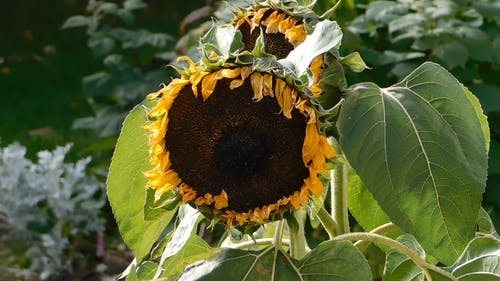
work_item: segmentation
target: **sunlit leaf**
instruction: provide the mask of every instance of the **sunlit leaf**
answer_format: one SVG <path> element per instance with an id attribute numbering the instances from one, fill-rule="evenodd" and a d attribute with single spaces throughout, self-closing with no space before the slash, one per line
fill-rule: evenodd
<path id="1" fill-rule="evenodd" d="M 479 100 L 470 90 L 465 87 L 463 87 L 466 94 L 473 106 L 476 113 L 476 115 L 481 125 L 481 128 L 483 132 L 484 138 L 485 136 L 486 151 L 489 152 L 490 140 L 490 129 L 488 123 L 487 117 L 484 113 L 482 109 L 481 104 Z"/>
<path id="2" fill-rule="evenodd" d="M 295 260 L 282 250 L 272 246 L 259 251 L 246 251 L 231 249 L 224 250 L 212 258 L 197 263 L 186 268 L 178 281 L 225 280 L 239 281 L 240 280 L 251 281 L 255 280 L 264 281 L 268 280 L 307 281 L 334 280 L 341 280 L 372 281 L 372 275 L 365 257 L 349 242 L 345 241 L 330 241 L 322 243 L 300 260 Z"/>
<path id="3" fill-rule="evenodd" d="M 452 264 L 464 249 L 469 240 L 473 238 L 477 225 L 477 216 L 486 179 L 487 167 L 486 139 L 477 112 L 460 83 L 442 67 L 432 63 L 425 63 L 396 85 L 383 89 L 372 83 L 363 83 L 352 86 L 339 115 L 338 127 L 340 134 L 340 141 L 349 162 L 391 220 L 405 231 L 414 235 L 427 252 L 445 264 Z"/>
<path id="4" fill-rule="evenodd" d="M 130 113 L 125 120 L 122 131 L 118 139 L 109 172 L 107 183 L 107 194 L 121 234 L 125 242 L 132 250 L 138 261 L 142 260 L 150 250 L 153 244 L 159 237 L 174 215 L 177 210 L 166 211 L 154 220 L 145 221 L 144 206 L 146 198 L 146 184 L 147 180 L 142 172 L 151 168 L 149 161 L 149 153 L 147 131 L 140 127 L 147 123 L 146 108 L 142 105 L 137 105 Z"/>

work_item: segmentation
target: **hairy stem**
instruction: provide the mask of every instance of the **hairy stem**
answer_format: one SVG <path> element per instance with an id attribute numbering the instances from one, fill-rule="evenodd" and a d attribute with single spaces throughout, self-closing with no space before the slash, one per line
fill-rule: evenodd
<path id="1" fill-rule="evenodd" d="M 331 172 L 331 204 L 332 216 L 334 220 L 337 224 L 337 230 L 336 232 L 338 235 L 348 233 L 349 231 L 348 209 L 347 204 L 347 199 L 348 177 L 349 168 L 347 163 L 341 160 L 339 160 L 335 165 L 334 169 Z M 338 154 L 341 155 L 341 152 L 339 147 L 336 148 Z"/>
<path id="2" fill-rule="evenodd" d="M 379 243 L 390 247 L 404 254 L 410 258 L 414 262 L 417 267 L 419 267 L 427 280 L 432 280 L 429 270 L 436 272 L 453 280 L 457 279 L 446 271 L 438 267 L 428 263 L 418 254 L 402 243 L 393 239 L 375 233 L 355 232 L 336 236 L 333 240 L 346 240 L 353 241 L 364 240 Z"/>
<path id="3" fill-rule="evenodd" d="M 284 222 L 285 222 L 284 220 L 280 220 L 277 225 L 274 237 L 274 244 L 276 247 L 277 248 L 281 248 L 282 246 L 282 239 L 284 227 L 285 226 Z"/>
<path id="4" fill-rule="evenodd" d="M 394 223 L 390 222 L 379 226 L 370 231 L 369 233 L 382 234 L 386 233 L 392 230 L 397 229 L 397 227 Z M 354 246 L 358 247 L 358 248 L 360 251 L 364 251 L 372 242 L 367 240 L 361 240 L 354 243 Z"/>
<path id="5" fill-rule="evenodd" d="M 304 208 L 294 211 L 294 216 L 298 223 L 298 229 L 295 233 L 290 227 L 290 238 L 291 244 L 290 253 L 292 257 L 299 259 L 303 257 L 307 252 L 307 245 L 304 228 L 304 224 L 306 216 L 306 212 Z"/>
<path id="6" fill-rule="evenodd" d="M 258 238 L 260 239 L 251 240 L 243 242 L 229 246 L 229 248 L 238 249 L 250 248 L 252 247 L 264 245 L 269 245 L 274 244 L 275 241 L 274 238 Z M 281 241 L 282 245 L 285 245 L 290 246 L 290 244 L 291 244 L 289 239 L 282 239 Z"/>

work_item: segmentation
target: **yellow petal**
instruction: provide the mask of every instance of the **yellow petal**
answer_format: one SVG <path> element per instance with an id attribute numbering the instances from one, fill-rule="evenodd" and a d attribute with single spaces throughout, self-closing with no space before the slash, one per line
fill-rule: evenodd
<path id="1" fill-rule="evenodd" d="M 242 67 L 241 70 L 241 74 L 240 72 L 241 79 L 235 79 L 230 82 L 230 89 L 233 90 L 241 86 L 249 75 L 250 75 L 252 70 L 251 69 L 250 67 Z"/>
<path id="2" fill-rule="evenodd" d="M 290 43 L 295 47 L 297 46 L 304 41 L 307 35 L 305 31 L 304 24 L 299 24 L 301 25 L 296 25 L 285 31 L 285 38 L 287 38 Z"/>
<path id="3" fill-rule="evenodd" d="M 254 94 L 252 99 L 255 101 L 260 101 L 263 97 L 263 77 L 261 73 L 259 72 L 255 72 L 250 76 L 252 89 Z"/>
<path id="4" fill-rule="evenodd" d="M 285 33 L 286 31 L 295 25 L 296 21 L 293 17 L 289 17 L 279 22 L 279 30 L 281 33 Z"/>
<path id="5" fill-rule="evenodd" d="M 267 18 L 266 19 L 264 23 L 267 25 L 266 32 L 267 33 L 277 33 L 279 30 L 279 23 L 284 20 L 284 19 L 286 16 L 286 14 L 275 11 Z"/>
<path id="6" fill-rule="evenodd" d="M 297 190 L 293 195 L 290 196 L 290 203 L 295 209 L 299 209 L 301 206 L 300 198 L 299 193 Z"/>
<path id="7" fill-rule="evenodd" d="M 196 198 L 194 202 L 197 206 L 204 205 L 205 203 L 205 198 L 203 197 L 200 197 Z"/>
<path id="8" fill-rule="evenodd" d="M 198 70 L 195 63 L 192 60 L 192 59 L 186 56 L 181 56 L 177 58 L 177 62 L 186 61 L 189 65 L 189 71 L 192 73 L 197 72 Z"/>
<path id="9" fill-rule="evenodd" d="M 223 189 L 221 193 L 222 194 L 215 196 L 214 195 L 215 204 L 215 208 L 220 210 L 228 206 L 228 199 L 227 194 Z"/>
<path id="10" fill-rule="evenodd" d="M 310 176 L 306 179 L 305 180 L 305 186 L 317 197 L 321 196 L 324 190 L 323 184 L 322 183 L 319 179 L 316 173 L 313 169 L 310 168 Z"/>
<path id="11" fill-rule="evenodd" d="M 284 91 L 283 98 L 283 108 L 282 106 L 283 113 L 286 118 L 290 119 L 292 118 L 291 113 L 294 107 L 296 98 L 297 95 L 295 90 L 287 86 Z"/>
<path id="12" fill-rule="evenodd" d="M 217 77 L 215 73 L 213 74 L 206 75 L 203 79 L 202 84 L 202 96 L 204 102 L 213 92 L 217 83 Z"/>
<path id="13" fill-rule="evenodd" d="M 255 24 L 256 25 L 260 25 L 261 20 L 264 15 L 269 9 L 270 8 L 262 8 L 258 10 L 257 11 L 252 19 Z"/>
<path id="14" fill-rule="evenodd" d="M 273 76 L 269 74 L 265 73 L 262 81 L 263 85 L 263 95 L 273 97 L 274 95 L 273 89 L 272 86 Z"/>
<path id="15" fill-rule="evenodd" d="M 196 198 L 196 191 L 191 188 L 185 184 L 181 184 L 181 185 L 179 188 L 179 192 L 182 196 L 182 199 L 183 203 L 186 203 L 191 201 Z"/>
<path id="16" fill-rule="evenodd" d="M 283 104 L 284 104 L 283 100 L 284 90 L 286 86 L 286 82 L 280 79 L 277 79 L 275 83 L 275 92 L 274 90 L 275 97 L 280 108 L 283 109 Z M 280 113 L 283 111 L 281 109 Z"/>

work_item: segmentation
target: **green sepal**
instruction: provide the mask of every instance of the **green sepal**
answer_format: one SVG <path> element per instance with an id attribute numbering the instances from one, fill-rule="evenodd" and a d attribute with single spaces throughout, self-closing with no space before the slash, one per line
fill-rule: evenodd
<path id="1" fill-rule="evenodd" d="M 302 19 L 306 22 L 313 24 L 321 20 L 321 18 L 311 9 L 313 5 L 308 4 L 304 2 L 305 3 L 299 3 L 299 1 L 293 0 L 280 0 L 278 1 L 274 0 L 269 0 L 258 4 L 262 7 L 269 7 L 275 10 L 279 10 L 284 12 L 296 18 Z"/>
<path id="2" fill-rule="evenodd" d="M 354 72 L 361 72 L 366 69 L 371 69 L 366 64 L 359 53 L 357 52 L 353 52 L 344 57 L 341 57 L 340 62 Z"/>
<path id="3" fill-rule="evenodd" d="M 242 40 L 242 33 L 230 24 L 217 24 L 214 22 L 212 26 L 206 34 L 200 40 L 200 44 L 202 60 L 208 70 L 217 69 L 222 66 L 229 58 L 234 57 L 234 55 L 242 52 L 244 48 L 244 44 Z"/>
<path id="4" fill-rule="evenodd" d="M 173 192 L 168 192 L 163 194 L 155 201 L 155 190 L 150 188 L 146 188 L 146 198 L 144 206 L 144 220 L 153 220 L 160 216 L 163 212 L 171 210 L 177 208 L 181 201 L 181 197 Z"/>
<path id="5" fill-rule="evenodd" d="M 265 49 L 264 33 L 262 29 L 260 29 L 260 33 L 256 40 L 254 49 L 251 51 L 252 55 L 256 58 L 265 58 L 276 59 L 276 56 L 273 55 L 266 52 Z"/>

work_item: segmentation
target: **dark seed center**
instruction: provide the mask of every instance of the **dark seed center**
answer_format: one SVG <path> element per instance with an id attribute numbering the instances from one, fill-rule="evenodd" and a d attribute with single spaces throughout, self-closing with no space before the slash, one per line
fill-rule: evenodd
<path id="1" fill-rule="evenodd" d="M 253 175 L 265 166 L 265 162 L 268 157 L 268 153 L 261 139 L 252 135 L 242 128 L 232 128 L 222 136 L 215 148 L 215 161 L 219 168 L 226 173 L 237 177 L 246 178 Z"/>
<path id="2" fill-rule="evenodd" d="M 302 187 L 309 173 L 303 162 L 302 149 L 305 137 L 306 119 L 298 110 L 292 110 L 292 119 L 285 118 L 280 112 L 280 108 L 275 98 L 265 97 L 259 102 L 253 101 L 253 90 L 249 79 L 246 79 L 243 85 L 234 90 L 230 89 L 230 79 L 221 79 L 217 84 L 213 93 L 205 102 L 200 96 L 195 97 L 190 87 L 185 87 L 181 90 L 168 114 L 168 128 L 165 138 L 166 147 L 170 154 L 171 167 L 187 185 L 196 190 L 198 197 L 207 193 L 218 195 L 224 190 L 227 194 L 229 203 L 228 210 L 243 212 L 274 203 L 286 196 L 291 195 Z"/>

